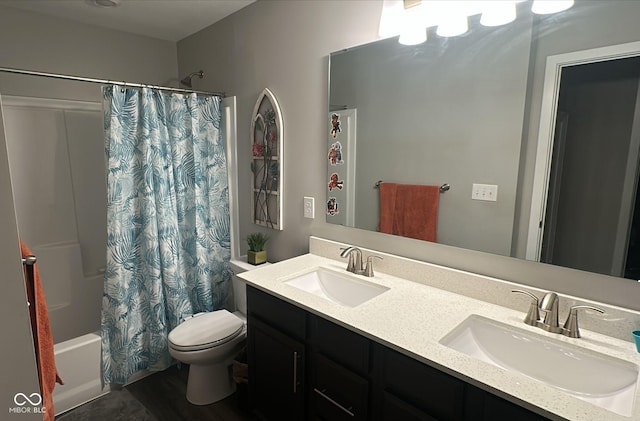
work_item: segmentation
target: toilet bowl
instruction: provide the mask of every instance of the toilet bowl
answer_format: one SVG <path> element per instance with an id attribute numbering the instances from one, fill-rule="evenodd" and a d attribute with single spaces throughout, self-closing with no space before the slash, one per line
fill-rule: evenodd
<path id="1" fill-rule="evenodd" d="M 237 311 L 232 313 L 226 310 L 197 314 L 183 322 L 169 333 L 168 338 L 170 355 L 177 360 L 190 365 L 187 386 L 187 400 L 196 405 L 206 405 L 219 401 L 232 394 L 235 390 L 235 383 L 232 379 L 231 371 L 234 357 L 246 346 L 246 284 L 234 275 L 232 280 L 233 301 Z M 232 260 L 230 263 L 231 271 L 236 274 L 256 267 L 249 267 L 247 263 Z"/>
<path id="2" fill-rule="evenodd" d="M 235 390 L 235 385 L 230 375 L 230 369 L 234 358 L 244 347 L 246 339 L 246 320 L 240 312 L 231 313 L 226 310 L 219 310 L 208 313 L 199 313 L 186 320 L 170 332 L 168 337 L 170 355 L 179 361 L 190 365 L 187 386 L 187 400 L 196 405 L 206 405 L 219 401 L 232 394 Z"/>

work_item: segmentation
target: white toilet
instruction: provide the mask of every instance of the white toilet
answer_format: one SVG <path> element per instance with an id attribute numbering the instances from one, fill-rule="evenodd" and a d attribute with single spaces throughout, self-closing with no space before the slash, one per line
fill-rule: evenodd
<path id="1" fill-rule="evenodd" d="M 233 280 L 233 292 L 236 311 L 232 313 L 226 310 L 220 310 L 208 313 L 200 313 L 186 320 L 170 332 L 168 336 L 170 355 L 179 361 L 190 365 L 186 397 L 189 402 L 196 405 L 206 405 L 219 401 L 232 394 L 235 390 L 235 384 L 232 379 L 231 370 L 234 357 L 242 350 L 246 342 L 246 284 L 234 275 Z M 239 262 L 231 265 L 232 272 L 237 273 L 245 271 L 244 262 Z"/>

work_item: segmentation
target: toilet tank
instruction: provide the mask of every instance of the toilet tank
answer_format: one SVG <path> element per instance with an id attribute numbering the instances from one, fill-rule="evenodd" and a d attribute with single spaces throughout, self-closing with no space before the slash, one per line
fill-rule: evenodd
<path id="1" fill-rule="evenodd" d="M 239 278 L 234 274 L 232 278 L 233 286 L 233 290 L 234 300 L 236 311 L 238 311 L 245 315 L 247 314 L 246 284 L 244 281 Z"/>
<path id="2" fill-rule="evenodd" d="M 269 264 L 268 262 L 258 266 L 251 265 L 245 261 L 237 260 L 230 260 L 230 268 L 234 274 L 232 278 L 235 309 L 245 315 L 247 314 L 246 284 L 246 282 L 235 275 L 246 271 L 255 269 Z"/>

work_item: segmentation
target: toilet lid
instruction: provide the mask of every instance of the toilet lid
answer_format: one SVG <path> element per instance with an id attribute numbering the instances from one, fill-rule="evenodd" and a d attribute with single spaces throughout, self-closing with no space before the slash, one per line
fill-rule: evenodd
<path id="1" fill-rule="evenodd" d="M 242 333 L 244 325 L 243 321 L 239 318 L 226 310 L 220 310 L 212 312 L 199 314 L 185 321 L 171 331 L 168 336 L 171 347 L 178 350 L 187 351 L 193 351 L 218 346 L 233 339 Z"/>

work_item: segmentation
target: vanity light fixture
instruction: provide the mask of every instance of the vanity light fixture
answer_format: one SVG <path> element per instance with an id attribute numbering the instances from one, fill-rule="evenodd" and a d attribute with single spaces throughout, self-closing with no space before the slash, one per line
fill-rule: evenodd
<path id="1" fill-rule="evenodd" d="M 405 45 L 417 45 L 427 41 L 427 29 L 422 22 L 424 22 L 423 9 L 416 9 L 411 13 L 407 13 L 404 17 L 404 26 L 399 37 L 399 43 Z M 409 5 L 408 1 L 406 1 L 403 7 L 414 7 Z M 421 1 L 413 2 L 413 5 L 419 5 Z M 400 13 L 404 13 L 403 9 Z"/>
<path id="2" fill-rule="evenodd" d="M 439 24 L 436 31 L 437 35 L 444 37 L 450 37 L 462 35 L 468 31 L 468 16 L 461 14 L 450 13 L 442 16 L 445 17 L 444 21 Z"/>
<path id="3" fill-rule="evenodd" d="M 428 28 L 437 27 L 436 33 L 440 36 L 449 37 L 464 34 L 468 29 L 468 17 L 481 14 L 480 23 L 485 26 L 500 26 L 513 21 L 516 17 L 516 4 L 527 0 L 392 0 L 383 0 L 383 6 L 379 28 L 379 37 L 386 38 L 400 35 L 400 43 L 410 45 L 418 44 L 426 41 Z M 574 0 L 533 0 L 532 5 L 532 13 L 541 14 L 554 13 L 568 9 L 574 4 Z"/>
<path id="4" fill-rule="evenodd" d="M 516 7 L 515 2 L 497 1 L 487 2 L 486 8 L 483 10 L 480 21 L 481 25 L 490 27 L 499 26 L 512 22 L 516 19 Z"/>
<path id="5" fill-rule="evenodd" d="M 415 26 L 408 25 L 403 31 L 400 35 L 398 42 L 404 45 L 417 45 L 423 43 L 427 41 L 427 31 L 425 27 Z"/>
<path id="6" fill-rule="evenodd" d="M 574 4 L 574 0 L 534 0 L 531 11 L 537 14 L 550 14 L 555 13 L 566 10 Z"/>

